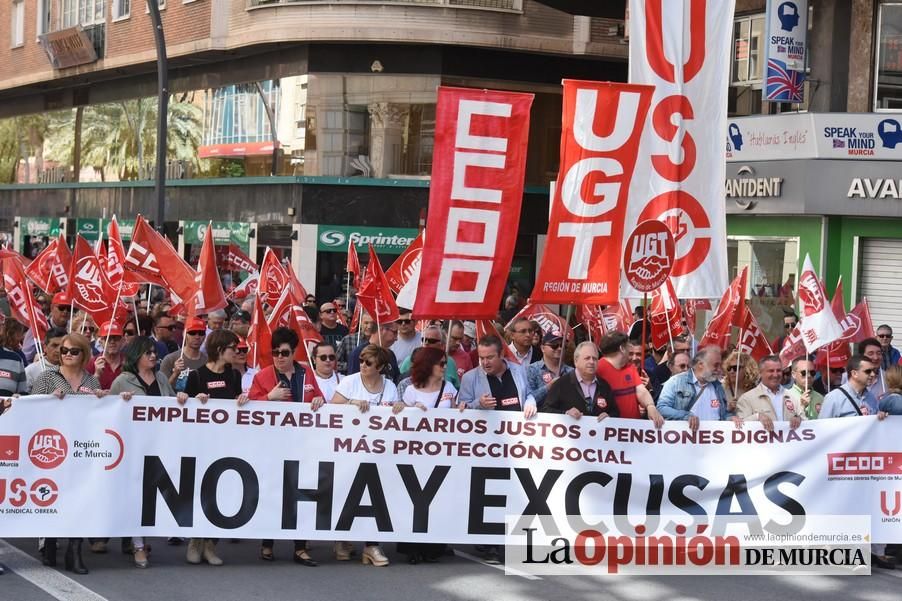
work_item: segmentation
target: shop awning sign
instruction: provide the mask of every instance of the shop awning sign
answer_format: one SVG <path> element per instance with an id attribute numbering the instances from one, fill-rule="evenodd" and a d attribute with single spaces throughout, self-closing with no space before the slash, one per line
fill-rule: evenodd
<path id="1" fill-rule="evenodd" d="M 249 247 L 249 240 L 250 224 L 243 222 L 220 222 L 212 221 L 214 244 L 218 246 L 228 245 L 230 243 L 234 243 L 246 251 Z M 194 245 L 202 244 L 207 228 L 211 223 L 207 221 L 184 221 L 182 225 L 185 244 Z"/>
<path id="2" fill-rule="evenodd" d="M 400 255 L 415 239 L 419 235 L 419 230 L 415 228 L 404 228 L 320 225 L 318 229 L 317 240 L 317 250 L 321 252 L 333 252 L 340 253 L 347 252 L 349 242 L 353 242 L 358 251 L 366 251 L 369 244 L 373 244 L 374 248 L 378 254 Z"/>

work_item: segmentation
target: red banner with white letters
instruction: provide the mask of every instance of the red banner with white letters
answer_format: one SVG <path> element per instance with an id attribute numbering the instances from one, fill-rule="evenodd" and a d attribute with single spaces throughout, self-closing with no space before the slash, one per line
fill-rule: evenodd
<path id="1" fill-rule="evenodd" d="M 546 248 L 531 299 L 542 303 L 614 304 L 619 301 L 619 286 L 627 200 L 643 127 L 653 92 L 651 87 L 622 84 L 566 80 L 563 84 L 563 113 L 560 168 L 553 198 Z"/>
<path id="2" fill-rule="evenodd" d="M 435 143 L 427 225 L 422 255 L 417 295 L 413 312 L 415 318 L 491 319 L 496 316 L 510 268 L 519 224 L 524 180 L 532 94 L 443 87 L 438 88 Z"/>
<path id="3" fill-rule="evenodd" d="M 423 245 L 423 235 L 421 233 L 394 262 L 385 273 L 389 286 L 394 293 L 398 294 L 410 278 L 415 275 L 420 262 Z"/>

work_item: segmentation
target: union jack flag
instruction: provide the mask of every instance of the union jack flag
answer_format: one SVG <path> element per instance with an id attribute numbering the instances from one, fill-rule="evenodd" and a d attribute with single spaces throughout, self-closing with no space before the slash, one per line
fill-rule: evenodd
<path id="1" fill-rule="evenodd" d="M 769 59 L 767 65 L 766 90 L 766 100 L 771 101 L 798 103 L 803 102 L 803 89 L 805 78 L 804 72 L 789 70 L 784 62 L 774 59 Z"/>

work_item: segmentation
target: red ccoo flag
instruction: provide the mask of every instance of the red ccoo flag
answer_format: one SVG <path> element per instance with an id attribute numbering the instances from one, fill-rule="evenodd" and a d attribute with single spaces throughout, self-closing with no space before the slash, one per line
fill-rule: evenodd
<path id="1" fill-rule="evenodd" d="M 709 323 L 699 346 L 702 347 L 712 345 L 725 349 L 730 339 L 731 327 L 741 328 L 745 322 L 745 314 L 748 310 L 745 304 L 745 297 L 747 285 L 747 267 L 743 267 L 742 272 L 733 281 L 725 292 L 712 319 Z"/>
<path id="2" fill-rule="evenodd" d="M 126 255 L 121 238 L 117 219 L 115 214 L 108 226 L 108 246 L 106 258 L 106 263 L 108 278 L 114 289 L 121 287 L 121 296 L 126 297 L 132 297 L 137 295 L 140 290 L 140 284 L 134 282 L 128 283 L 125 280 L 125 263 Z"/>
<path id="3" fill-rule="evenodd" d="M 758 361 L 766 356 L 772 354 L 772 350 L 757 321 L 752 312 L 747 310 L 745 313 L 746 317 L 741 329 L 741 338 L 739 342 L 739 353 L 750 355 L 756 361 Z"/>
<path id="4" fill-rule="evenodd" d="M 228 306 L 217 268 L 213 236 L 212 222 L 210 221 L 204 235 L 204 239 L 199 257 L 196 278 L 197 291 L 194 297 L 196 314 L 205 314 Z"/>
<path id="5" fill-rule="evenodd" d="M 136 221 L 129 250 L 125 260 L 126 269 L 124 278 L 129 282 L 145 282 L 167 288 L 173 297 L 173 304 L 183 303 L 192 298 L 196 291 L 195 271 L 182 258 L 167 239 L 157 232 L 139 215 Z M 165 272 L 161 267 L 165 266 Z"/>
<path id="6" fill-rule="evenodd" d="M 47 293 L 52 294 L 61 291 L 65 291 L 68 287 L 68 269 L 71 258 L 67 247 L 64 254 L 68 260 L 63 264 L 61 260 L 59 248 L 62 241 L 57 238 L 50 241 L 47 246 L 34 259 L 24 271 L 30 280 Z"/>
<path id="7" fill-rule="evenodd" d="M 422 252 L 423 242 L 423 235 L 421 232 L 386 271 L 386 276 L 390 287 L 395 294 L 399 294 L 410 278 L 418 272 Z"/>
<path id="8" fill-rule="evenodd" d="M 369 259 L 366 276 L 363 280 L 357 294 L 358 301 L 371 316 L 380 324 L 396 321 L 399 317 L 399 311 L 391 292 L 389 285 L 372 244 L 369 244 Z"/>
<path id="9" fill-rule="evenodd" d="M 2 260 L 3 266 L 3 281 L 12 315 L 16 320 L 25 325 L 31 330 L 36 340 L 42 341 L 49 327 L 49 323 L 43 313 L 36 308 L 34 298 L 31 292 L 31 288 L 26 279 L 21 263 L 15 258 L 6 258 Z"/>
<path id="10" fill-rule="evenodd" d="M 259 294 L 254 300 L 254 309 L 250 326 L 246 340 L 248 344 L 248 351 L 247 356 L 250 366 L 261 369 L 272 365 L 271 342 L 271 331 L 266 319 Z"/>
<path id="11" fill-rule="evenodd" d="M 226 270 L 231 271 L 243 271 L 252 274 L 259 272 L 258 266 L 247 256 L 237 244 L 233 243 L 229 243 L 225 261 Z"/>

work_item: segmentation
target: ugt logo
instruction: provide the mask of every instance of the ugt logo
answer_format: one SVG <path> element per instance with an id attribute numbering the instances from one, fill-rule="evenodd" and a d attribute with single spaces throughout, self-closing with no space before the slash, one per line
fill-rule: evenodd
<path id="1" fill-rule="evenodd" d="M 41 469 L 52 469 L 57 467 L 62 464 L 67 455 L 68 447 L 67 441 L 63 435 L 54 429 L 43 429 L 34 434 L 31 438 L 28 445 L 28 454 L 29 458 L 34 465 Z"/>

